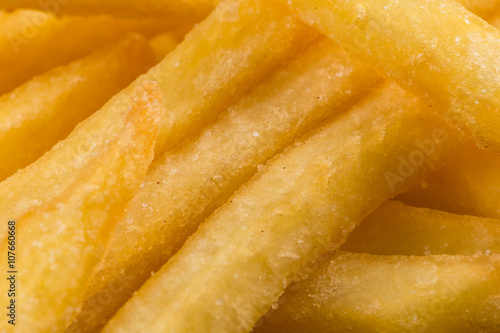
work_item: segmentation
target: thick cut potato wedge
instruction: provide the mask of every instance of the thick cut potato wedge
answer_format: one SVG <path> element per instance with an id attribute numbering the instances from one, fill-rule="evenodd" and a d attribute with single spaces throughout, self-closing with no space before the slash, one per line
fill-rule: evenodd
<path id="1" fill-rule="evenodd" d="M 163 111 L 159 88 L 154 82 L 147 81 L 132 94 L 132 102 L 124 115 L 124 126 L 90 160 L 85 169 L 81 169 L 63 193 L 18 219 L 18 238 L 19 288 L 18 303 L 19 319 L 17 325 L 19 332 L 60 332 L 65 329 L 81 302 L 93 270 L 102 257 L 117 218 L 122 213 L 126 203 L 138 189 L 153 158 L 154 144 L 158 123 Z M 1 253 L 7 257 L 7 243 L 4 239 Z M 3 320 L 0 324 L 0 329 L 11 326 Z"/>
<path id="2" fill-rule="evenodd" d="M 302 19 L 339 42 L 355 54 L 376 65 L 393 78 L 404 87 L 426 98 L 451 122 L 458 125 L 463 131 L 472 135 L 480 146 L 500 151 L 500 82 L 497 71 L 500 66 L 500 32 L 468 11 L 454 0 L 428 0 L 424 1 L 374 0 L 351 1 L 323 0 L 295 0 L 290 2 L 291 7 L 299 13 Z M 278 0 L 284 3 L 288 1 Z"/>
<path id="3" fill-rule="evenodd" d="M 413 206 L 426 207 L 461 214 L 500 219 L 500 155 L 494 152 L 480 150 L 476 147 L 469 146 L 446 163 L 444 167 L 431 175 L 421 184 L 416 184 L 406 193 L 399 195 L 398 199 Z"/>
<path id="4" fill-rule="evenodd" d="M 208 15 L 215 5 L 220 0 L 129 0 L 125 1 L 121 0 L 47 0 L 43 1 L 37 0 L 3 0 L 0 5 L 0 9 L 5 9 L 9 10 L 14 9 L 26 8 L 42 10 L 58 15 L 62 14 L 79 15 L 95 15 L 106 14 L 115 16 L 119 15 L 137 17 L 160 17 L 165 20 L 174 19 L 178 17 L 192 18 L 201 19 Z M 234 2 L 228 2 L 228 6 L 232 6 Z M 234 6 L 238 6 L 236 2 Z"/>
<path id="5" fill-rule="evenodd" d="M 479 252 L 489 253 L 493 252 L 500 253 L 500 221 L 496 219 L 489 219 L 470 216 L 458 215 L 422 208 L 411 207 L 395 201 L 389 201 L 381 206 L 361 223 L 350 235 L 346 243 L 342 245 L 341 249 L 346 251 L 384 255 L 414 255 L 447 254 L 473 255 Z"/>
<path id="6" fill-rule="evenodd" d="M 307 280 L 297 283 L 282 296 L 275 310 L 262 319 L 261 325 L 253 331 L 257 333 L 270 332 L 302 333 L 311 332 L 348 332 L 365 333 L 388 332 L 454 333 L 458 332 L 493 333 L 499 331 L 497 299 L 490 294 L 500 292 L 500 255 L 479 255 L 474 257 L 442 255 L 422 256 L 382 256 L 346 253 L 341 252 L 321 263 L 318 270 Z"/>
<path id="7" fill-rule="evenodd" d="M 193 24 L 185 20 L 174 22 L 163 20 L 152 20 L 118 19 L 106 16 L 82 18 L 78 17 L 68 17 L 58 18 L 42 12 L 22 10 L 0 16 L 0 94 L 7 93 L 33 77 L 42 74 L 52 68 L 67 64 L 88 55 L 90 52 L 116 41 L 131 32 L 138 32 L 148 37 L 172 28 L 189 26 Z"/>
<path id="8" fill-rule="evenodd" d="M 305 48 L 313 38 L 317 37 L 317 33 L 293 17 L 284 15 L 287 9 L 261 0 L 241 0 L 236 10 L 219 5 L 211 15 L 188 34 L 183 42 L 159 64 L 147 74 L 157 80 L 163 92 L 163 102 L 167 112 L 160 125 L 155 151 L 157 156 L 173 147 L 187 136 L 198 134 L 201 129 L 216 118 L 217 114 L 237 100 L 264 78 L 276 67 L 286 61 Z"/>
<path id="9" fill-rule="evenodd" d="M 110 98 L 128 85 L 149 67 L 154 65 L 155 59 L 151 48 L 141 35 L 131 35 L 115 45 L 108 47 L 72 64 L 55 69 L 41 76 L 35 78 L 10 93 L 0 97 L 0 175 L 0 182 L 39 158 L 60 140 L 64 139 L 78 123 L 103 106 Z"/>
<path id="10" fill-rule="evenodd" d="M 185 332 L 202 330 L 206 332 L 247 332 L 277 299 L 291 281 L 302 278 L 308 273 L 309 265 L 329 251 L 338 247 L 357 224 L 383 202 L 436 168 L 445 156 L 458 146 L 457 142 L 438 120 L 418 100 L 394 85 L 386 85 L 351 110 L 321 127 L 304 140 L 290 147 L 230 198 L 228 202 L 208 218 L 175 256 L 138 291 L 106 326 L 103 332 Z M 389 172 L 398 172 L 403 160 L 410 159 L 416 162 L 416 155 L 421 157 L 411 172 L 391 178 Z M 427 155 L 415 148 L 415 143 L 430 140 L 433 150 Z"/>
<path id="11" fill-rule="evenodd" d="M 340 47 L 323 38 L 285 67 L 276 71 L 265 83 L 255 89 L 235 105 L 216 122 L 204 129 L 198 138 L 167 154 L 153 164 L 143 185 L 128 207 L 127 212 L 120 221 L 102 267 L 96 276 L 88 293 L 88 299 L 75 325 L 80 329 L 87 324 L 103 324 L 139 287 L 173 255 L 211 212 L 226 201 L 233 192 L 258 171 L 258 166 L 281 151 L 295 139 L 332 114 L 339 113 L 355 103 L 357 98 L 383 80 L 366 65 L 356 60 L 350 60 Z M 308 93 L 298 101 L 296 96 L 304 91 Z"/>

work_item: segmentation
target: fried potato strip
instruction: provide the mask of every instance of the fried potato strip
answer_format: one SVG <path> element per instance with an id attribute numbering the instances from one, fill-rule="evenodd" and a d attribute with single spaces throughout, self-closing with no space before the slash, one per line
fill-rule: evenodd
<path id="1" fill-rule="evenodd" d="M 202 19 L 207 16 L 219 0 L 129 0 L 125 1 L 121 0 L 35 0 L 3 0 L 0 5 L 0 9 L 9 10 L 26 8 L 46 11 L 58 15 L 98 15 L 105 14 L 115 16 L 144 17 L 159 17 L 165 20 L 175 19 L 179 17 Z M 237 6 L 237 2 L 228 2 L 226 6 Z"/>
<path id="2" fill-rule="evenodd" d="M 381 256 L 366 254 L 356 254 L 340 252 L 320 263 L 317 271 L 307 280 L 302 281 L 289 288 L 279 301 L 279 306 L 261 321 L 262 325 L 253 331 L 257 333 L 270 332 L 360 332 L 420 332 L 425 333 L 480 332 L 498 332 L 499 327 L 497 301 L 491 294 L 500 292 L 500 254 L 480 255 L 474 257 L 442 255 L 420 256 Z"/>
<path id="3" fill-rule="evenodd" d="M 162 92 L 162 104 L 166 109 L 159 126 L 155 147 L 155 152 L 170 148 L 190 134 L 200 129 L 229 103 L 241 95 L 280 63 L 308 44 L 311 38 L 317 37 L 316 33 L 293 18 L 284 16 L 272 6 L 259 6 L 258 2 L 249 0 L 241 3 L 238 12 L 217 11 L 190 33 L 182 43 L 159 64 L 146 74 L 146 79 L 157 81 Z M 82 168 L 92 154 L 116 128 L 123 125 L 121 113 L 127 108 L 131 94 L 137 85 L 141 84 L 142 78 L 116 96 L 97 114 L 75 130 L 64 145 L 57 145 L 40 159 L 26 168 L 18 172 L 0 184 L 0 219 L 9 220 L 16 219 L 28 210 L 61 193 L 76 170 Z M 216 37 L 207 40 L 207 35 Z M 24 191 L 28 185 L 31 191 Z"/>
<path id="4" fill-rule="evenodd" d="M 446 162 L 445 166 L 431 175 L 423 182 L 415 185 L 406 193 L 399 195 L 398 199 L 409 204 L 421 207 L 426 207 L 461 214 L 500 219 L 500 156 L 494 152 L 481 150 L 471 145 Z"/>
<path id="5" fill-rule="evenodd" d="M 222 331 L 241 332 L 248 331 L 279 297 L 290 282 L 296 279 L 304 278 L 310 264 L 332 249 L 337 248 L 357 224 L 383 202 L 436 168 L 445 155 L 457 147 L 457 142 L 440 121 L 436 120 L 418 100 L 394 85 L 389 85 L 376 91 L 348 113 L 329 122 L 270 162 L 267 167 L 240 189 L 198 229 L 178 253 L 137 292 L 107 325 L 103 332 L 132 332 L 197 331 L 218 332 Z M 416 154 L 422 157 L 414 171 L 395 181 L 387 177 L 390 172 L 397 172 L 402 157 Z M 433 152 L 427 156 L 415 149 L 415 143 L 427 139 L 433 140 Z"/>
<path id="6" fill-rule="evenodd" d="M 146 40 L 139 35 L 131 35 L 115 45 L 107 47 L 69 65 L 55 69 L 41 76 L 35 78 L 10 93 L 0 97 L 0 175 L 0 182 L 20 169 L 35 161 L 72 131 L 77 124 L 99 109 L 114 95 L 124 88 L 155 63 L 153 52 Z"/>
<path id="7" fill-rule="evenodd" d="M 163 102 L 167 112 L 160 125 L 155 151 L 157 157 L 172 148 L 187 136 L 198 134 L 206 125 L 216 119 L 217 114 L 243 96 L 249 90 L 267 76 L 276 67 L 304 48 L 317 34 L 292 16 L 285 16 L 286 10 L 276 5 L 253 0 L 242 0 L 235 11 L 220 4 L 211 15 L 188 34 L 183 42 L 159 64 L 147 74 L 158 82 L 163 93 Z"/>
<path id="8" fill-rule="evenodd" d="M 18 220 L 19 247 L 17 251 L 18 261 L 22 266 L 22 271 L 19 275 L 19 321 L 16 326 L 22 332 L 34 332 L 63 331 L 70 321 L 81 301 L 93 271 L 103 255 L 111 232 L 118 216 L 122 213 L 128 200 L 132 197 L 139 187 L 153 158 L 154 142 L 159 121 L 164 110 L 161 105 L 160 91 L 154 82 L 146 81 L 132 95 L 130 106 L 124 116 L 124 126 L 90 160 L 86 168 L 80 170 L 66 190 L 49 202 L 29 212 Z M 7 241 L 4 239 L 1 253 L 7 257 Z M 3 320 L 0 327 L 12 327 Z"/>
<path id="9" fill-rule="evenodd" d="M 118 19 L 105 16 L 83 18 L 79 17 L 69 17 L 57 18 L 52 15 L 41 12 L 28 10 L 22 10 L 0 16 L 0 94 L 8 93 L 35 76 L 40 75 L 51 69 L 77 60 L 96 50 L 116 41 L 131 32 L 137 32 L 149 37 L 160 32 L 179 26 L 183 27 L 193 25 L 185 20 L 174 22 L 159 20 Z"/>
<path id="10" fill-rule="evenodd" d="M 137 94 L 149 80 L 145 76 L 141 76 L 138 80 L 114 97 L 97 112 L 78 125 L 68 137 L 54 146 L 51 150 L 29 166 L 19 171 L 0 184 L 0 219 L 7 221 L 18 221 L 20 217 L 38 206 L 46 204 L 63 193 L 74 183 L 81 171 L 87 168 L 93 156 L 106 147 L 106 142 L 111 140 L 127 127 L 130 110 L 130 105 L 133 105 Z M 2 229 L 0 233 L 0 240 L 5 238 L 6 230 Z"/>
<path id="11" fill-rule="evenodd" d="M 218 121 L 204 129 L 198 138 L 165 155 L 153 164 L 141 189 L 129 205 L 126 213 L 120 221 L 105 260 L 88 293 L 88 299 L 75 325 L 81 330 L 88 324 L 104 323 L 137 289 L 175 253 L 198 226 L 213 210 L 223 204 L 235 190 L 257 172 L 259 166 L 291 144 L 294 140 L 331 115 L 339 113 L 355 103 L 358 97 L 383 80 L 371 68 L 357 60 L 352 60 L 335 44 L 323 38 L 285 67 L 276 71 L 265 83 L 255 89 L 220 117 Z M 309 92 L 299 100 L 295 97 L 304 91 Z"/>
<path id="12" fill-rule="evenodd" d="M 496 219 L 490 219 L 471 216 L 457 215 L 424 208 L 418 208 L 405 205 L 400 202 L 391 201 L 384 204 L 362 222 L 350 235 L 346 243 L 340 248 L 345 251 L 383 255 L 415 255 L 448 254 L 473 255 L 480 252 L 485 253 L 500 253 L 500 221 Z"/>
<path id="13" fill-rule="evenodd" d="M 500 82 L 497 71 L 500 66 L 500 32 L 453 0 L 406 1 L 389 0 L 338 1 L 334 0 L 293 0 L 290 7 L 297 11 L 302 19 L 337 41 L 355 54 L 376 65 L 404 87 L 429 100 L 449 121 L 474 137 L 477 143 L 484 148 L 500 149 Z"/>

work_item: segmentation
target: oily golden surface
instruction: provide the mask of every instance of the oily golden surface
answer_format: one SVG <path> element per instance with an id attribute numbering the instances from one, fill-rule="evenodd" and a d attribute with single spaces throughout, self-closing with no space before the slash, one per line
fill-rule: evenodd
<path id="1" fill-rule="evenodd" d="M 0 182 L 20 169 L 35 161 L 72 131 L 76 125 L 101 107 L 114 95 L 127 86 L 150 66 L 154 65 L 154 55 L 146 40 L 139 35 L 131 35 L 115 45 L 107 47 L 69 65 L 55 69 L 33 79 L 10 93 L 0 97 L 0 175 Z"/>
<path id="2" fill-rule="evenodd" d="M 496 298 L 489 295 L 500 292 L 500 255 L 496 254 L 474 256 L 476 257 L 443 255 L 419 256 L 381 256 L 340 252 L 319 264 L 318 270 L 307 280 L 297 283 L 283 295 L 276 310 L 263 320 L 262 324 L 254 332 L 284 332 L 288 333 L 329 332 L 395 332 L 443 333 L 472 332 L 480 333 L 491 332 L 498 332 L 500 325 L 498 318 L 498 308 L 495 309 Z"/>
<path id="3" fill-rule="evenodd" d="M 355 103 L 358 97 L 382 80 L 368 66 L 356 60 L 350 60 L 340 47 L 325 39 L 321 39 L 286 66 L 278 70 L 264 83 L 255 89 L 220 117 L 218 121 L 204 129 L 196 140 L 191 141 L 160 158 L 151 168 L 139 192 L 128 206 L 127 213 L 121 218 L 106 258 L 88 293 L 88 299 L 78 319 L 78 326 L 81 330 L 84 322 L 105 322 L 130 296 L 138 288 L 176 252 L 204 219 L 217 207 L 223 204 L 234 191 L 257 172 L 258 165 L 264 163 L 322 120 L 343 110 Z M 299 99 L 295 98 L 305 90 L 308 94 Z"/>
<path id="4" fill-rule="evenodd" d="M 457 144 L 445 130 L 417 100 L 394 85 L 388 85 L 374 93 L 344 115 L 327 123 L 277 157 L 235 194 L 198 229 L 177 254 L 138 291 L 107 325 L 103 332 L 183 332 L 201 330 L 208 332 L 243 332 L 249 330 L 255 323 L 279 297 L 289 283 L 307 273 L 308 265 L 331 249 L 339 246 L 358 223 L 384 201 L 434 169 Z M 400 156 L 412 155 L 415 141 L 435 138 L 434 150 L 415 170 L 400 181 L 389 182 L 386 176 L 391 170 L 397 170 Z"/>
<path id="5" fill-rule="evenodd" d="M 448 254 L 474 255 L 479 252 L 488 253 L 500 253 L 500 220 L 452 214 L 434 210 L 409 206 L 395 201 L 389 201 L 380 207 L 363 221 L 351 234 L 341 249 L 346 251 L 384 255 L 415 255 Z"/>
<path id="6" fill-rule="evenodd" d="M 482 147 L 500 150 L 500 82 L 497 71 L 500 66 L 500 32 L 468 11 L 454 0 L 428 0 L 424 1 L 374 0 L 350 1 L 324 0 L 295 0 L 290 2 L 293 9 L 297 11 L 302 19 L 339 42 L 353 53 L 376 65 L 393 78 L 404 87 L 428 99 L 450 121 L 473 136 Z"/>
<path id="7" fill-rule="evenodd" d="M 162 92 L 162 104 L 166 110 L 159 127 L 155 148 L 160 150 L 173 145 L 205 122 L 224 105 L 251 86 L 257 80 L 313 38 L 315 33 L 292 18 L 282 16 L 272 5 L 262 9 L 258 2 L 249 1 L 240 5 L 240 11 L 233 13 L 220 9 L 190 33 L 182 43 L 159 64 L 147 73 L 146 77 L 157 82 Z M 7 220 L 16 218 L 26 210 L 42 203 L 50 197 L 61 192 L 67 183 L 63 182 L 77 170 L 83 167 L 93 151 L 105 141 L 107 136 L 123 124 L 121 115 L 125 110 L 131 94 L 145 78 L 141 78 L 108 102 L 103 109 L 78 127 L 63 145 L 59 144 L 29 167 L 20 171 L 0 184 L 0 218 Z M 30 191 L 25 193 L 24 189 L 29 183 Z M 218 36 L 208 40 L 207 35 Z"/>
<path id="8" fill-rule="evenodd" d="M 71 15 L 92 15 L 107 14 L 115 16 L 119 15 L 137 17 L 159 17 L 165 20 L 169 20 L 180 17 L 195 18 L 200 19 L 208 15 L 218 0 L 65 0 L 54 1 L 24 0 L 3 0 L 0 4 L 0 9 L 11 9 L 28 8 L 42 10 L 60 15 L 70 14 Z"/>
<path id="9" fill-rule="evenodd" d="M 130 107 L 138 91 L 144 90 L 143 86 L 153 84 L 143 76 L 134 83 L 110 100 L 103 108 L 81 123 L 76 128 L 65 140 L 61 141 L 42 157 L 24 169 L 20 170 L 15 174 L 0 184 L 0 221 L 17 220 L 28 211 L 32 210 L 36 207 L 51 201 L 69 188 L 81 170 L 86 168 L 92 159 L 93 155 L 100 151 L 106 146 L 106 142 L 115 137 L 129 125 L 128 118 L 131 111 Z M 0 233 L 1 239 L 5 237 L 6 229 L 1 229 Z"/>
<path id="10" fill-rule="evenodd" d="M 187 136 L 196 134 L 222 111 L 268 75 L 276 67 L 304 48 L 317 34 L 292 16 L 285 16 L 286 10 L 270 3 L 252 0 L 241 0 L 236 10 L 220 4 L 211 15 L 190 32 L 182 43 L 148 74 L 158 82 L 163 93 L 163 103 L 167 111 L 161 122 L 155 150 L 157 156 L 173 147 Z"/>
<path id="11" fill-rule="evenodd" d="M 470 11 L 482 18 L 488 21 L 494 11 L 500 7 L 500 0 L 456 0 L 461 4 L 467 8 Z"/>
<path id="12" fill-rule="evenodd" d="M 124 118 L 124 127 L 94 154 L 85 168 L 80 170 L 71 181 L 70 186 L 58 196 L 29 212 L 18 219 L 18 261 L 20 265 L 18 303 L 20 318 L 17 325 L 20 332 L 60 332 L 66 327 L 80 304 L 93 270 L 104 254 L 108 239 L 117 217 L 123 210 L 126 203 L 136 192 L 153 158 L 153 147 L 158 123 L 163 111 L 159 89 L 155 83 L 146 82 L 132 95 L 130 107 Z M 1 252 L 5 258 L 7 245 L 4 240 Z M 12 327 L 1 321 L 0 328 Z"/>
<path id="13" fill-rule="evenodd" d="M 180 41 L 179 38 L 169 31 L 158 34 L 151 38 L 149 42 L 151 47 L 153 50 L 157 63 L 161 62 L 166 56 L 176 48 Z"/>
<path id="14" fill-rule="evenodd" d="M 500 156 L 494 152 L 480 150 L 473 145 L 462 151 L 447 162 L 444 167 L 431 175 L 421 184 L 415 184 L 408 192 L 398 196 L 399 200 L 415 206 L 426 207 L 455 213 L 500 219 Z"/>
<path id="15" fill-rule="evenodd" d="M 94 50 L 116 41 L 131 32 L 139 32 L 147 37 L 179 25 L 186 26 L 185 20 L 173 22 L 162 20 L 152 20 L 118 19 L 105 16 L 83 18 L 79 17 L 67 17 L 59 18 L 40 12 L 28 10 L 22 10 L 11 13 L 1 13 L 0 18 L 0 95 L 9 92 L 34 76 L 42 74 L 52 68 L 69 63 L 85 56 Z"/>

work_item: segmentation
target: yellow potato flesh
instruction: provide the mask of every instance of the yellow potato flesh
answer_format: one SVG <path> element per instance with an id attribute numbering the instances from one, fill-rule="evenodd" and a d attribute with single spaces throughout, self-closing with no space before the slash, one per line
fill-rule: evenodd
<path id="1" fill-rule="evenodd" d="M 157 157 L 173 147 L 187 136 L 197 134 L 222 111 L 265 77 L 276 67 L 304 48 L 318 34 L 294 18 L 283 14 L 287 10 L 271 3 L 252 0 L 244 0 L 239 2 L 236 10 L 222 5 L 218 6 L 211 15 L 188 34 L 183 42 L 147 75 L 158 81 L 163 93 L 163 101 L 167 112 L 160 125 L 155 151 Z"/>
<path id="2" fill-rule="evenodd" d="M 0 16 L 0 95 L 9 92 L 34 76 L 42 74 L 52 68 L 69 63 L 85 56 L 94 50 L 116 41 L 131 32 L 138 32 L 148 37 L 179 25 L 187 25 L 186 20 L 173 22 L 166 20 L 152 20 L 118 19 L 104 16 L 83 18 L 79 17 L 70 17 L 58 18 L 42 12 L 22 10 Z"/>
<path id="3" fill-rule="evenodd" d="M 322 39 L 285 67 L 276 71 L 269 79 L 232 107 L 215 123 L 205 128 L 198 138 L 167 154 L 153 164 L 141 189 L 128 206 L 127 212 L 120 221 L 102 267 L 96 276 L 88 294 L 89 298 L 80 316 L 78 326 L 81 330 L 83 323 L 96 324 L 97 319 L 103 324 L 129 297 L 137 289 L 175 253 L 204 219 L 257 171 L 257 166 L 264 163 L 322 120 L 351 106 L 361 94 L 365 93 L 382 80 L 371 69 L 361 62 L 349 59 L 340 47 L 327 40 Z M 297 101 L 297 94 L 308 93 Z"/>
<path id="4" fill-rule="evenodd" d="M 422 208 L 411 207 L 395 201 L 391 201 L 384 204 L 362 222 L 350 235 L 346 242 L 340 249 L 351 252 L 368 253 L 382 255 L 415 255 L 448 254 L 474 255 L 479 252 L 490 253 L 500 253 L 500 221 L 496 219 L 489 219 L 470 216 L 458 215 Z"/>
<path id="5" fill-rule="evenodd" d="M 0 97 L 0 175 L 0 182 L 20 169 L 35 161 L 72 131 L 76 125 L 104 105 L 110 98 L 128 85 L 150 66 L 154 65 L 154 55 L 146 40 L 138 35 L 132 35 L 115 45 L 108 47 L 72 64 L 55 69 L 41 76 L 35 78 L 10 93 Z M 106 75 L 102 76 L 103 71 Z"/>
<path id="6" fill-rule="evenodd" d="M 304 277 L 310 264 L 332 249 L 338 247 L 357 224 L 383 202 L 433 170 L 457 144 L 450 133 L 417 100 L 394 85 L 388 85 L 375 92 L 344 115 L 332 120 L 267 164 L 266 168 L 240 189 L 193 234 L 178 253 L 150 279 L 138 291 L 106 326 L 103 332 L 184 332 L 202 330 L 206 332 L 247 332 L 279 297 L 290 282 Z M 418 166 L 396 182 L 387 178 L 388 172 L 398 172 L 402 158 L 418 154 L 414 144 L 433 138 L 434 142 L 432 152 L 421 160 Z"/>
<path id="7" fill-rule="evenodd" d="M 18 219 L 18 236 L 17 263 L 19 263 L 19 289 L 17 298 L 19 317 L 17 328 L 23 332 L 62 332 L 70 321 L 81 301 L 93 271 L 103 255 L 118 215 L 122 213 L 126 203 L 138 189 L 153 157 L 153 149 L 158 123 L 163 111 L 159 89 L 155 83 L 147 81 L 132 94 L 130 106 L 124 114 L 124 126 L 91 159 L 85 169 L 81 169 L 64 192 L 45 204 L 29 212 Z M 6 256 L 7 242 L 3 241 L 2 255 Z M 5 321 L 1 321 L 0 328 L 11 327 Z"/>
<path id="8" fill-rule="evenodd" d="M 319 264 L 319 269 L 307 280 L 297 283 L 282 296 L 276 310 L 269 313 L 254 331 L 258 333 L 269 332 L 360 332 L 395 332 L 449 333 L 464 332 L 498 332 L 500 325 L 498 321 L 498 306 L 495 310 L 496 297 L 488 297 L 493 293 L 500 292 L 500 255 L 479 255 L 474 257 L 442 255 L 420 256 L 381 256 L 365 254 L 339 253 Z"/>
<path id="9" fill-rule="evenodd" d="M 500 150 L 500 82 L 497 71 L 500 66 L 500 32 L 468 11 L 454 0 L 405 1 L 391 0 L 338 1 L 334 0 L 293 0 L 291 5 L 300 15 L 303 20 L 338 41 L 350 51 L 379 67 L 404 87 L 428 99 L 451 122 L 456 124 L 475 138 L 476 142 L 485 148 Z"/>
<path id="10" fill-rule="evenodd" d="M 500 219 L 500 156 L 494 152 L 480 150 L 476 147 L 470 146 L 449 160 L 444 167 L 431 175 L 422 183 L 414 185 L 408 192 L 398 196 L 399 200 L 412 205 L 442 210 L 458 214 L 462 214 Z"/>
<path id="11" fill-rule="evenodd" d="M 106 14 L 114 16 L 151 17 L 160 17 L 166 20 L 178 17 L 195 18 L 200 19 L 208 15 L 218 0 L 129 0 L 125 1 L 121 0 L 49 0 L 42 1 L 38 0 L 3 0 L 0 5 L 0 9 L 12 10 L 11 9 L 27 8 L 47 11 L 59 15 L 95 15 Z M 228 6 L 233 4 L 228 2 Z"/>

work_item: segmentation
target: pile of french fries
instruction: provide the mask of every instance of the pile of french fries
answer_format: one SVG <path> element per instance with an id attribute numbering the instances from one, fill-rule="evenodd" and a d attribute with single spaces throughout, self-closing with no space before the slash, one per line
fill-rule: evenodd
<path id="1" fill-rule="evenodd" d="M 0 162 L 1 309 L 0 332 L 103 332 L 107 333 L 214 332 L 500 332 L 500 30 L 500 0 L 132 0 L 6 0 L 0 2 Z"/>

